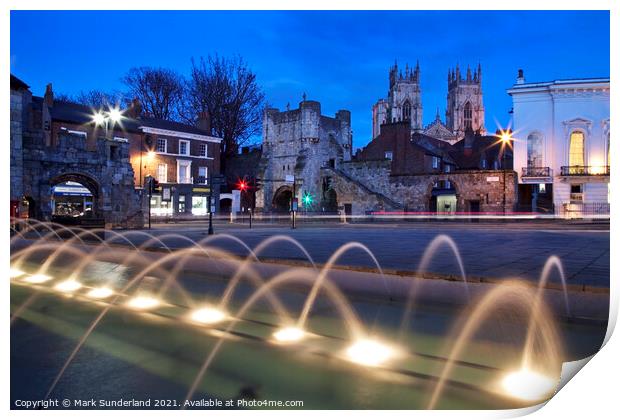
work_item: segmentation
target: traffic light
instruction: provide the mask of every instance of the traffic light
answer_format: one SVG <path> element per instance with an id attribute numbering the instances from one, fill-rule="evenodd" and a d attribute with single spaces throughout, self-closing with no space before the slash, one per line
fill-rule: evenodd
<path id="1" fill-rule="evenodd" d="M 303 203 L 304 207 L 307 207 L 311 205 L 313 201 L 313 198 L 311 194 L 307 192 L 305 192 L 302 198 Z"/>
<path id="2" fill-rule="evenodd" d="M 239 179 L 237 186 L 240 191 L 243 192 L 247 191 L 249 189 L 249 185 L 244 176 L 244 179 Z"/>
<path id="3" fill-rule="evenodd" d="M 157 179 L 153 178 L 151 178 L 151 193 L 158 192 L 159 190 L 159 182 Z"/>

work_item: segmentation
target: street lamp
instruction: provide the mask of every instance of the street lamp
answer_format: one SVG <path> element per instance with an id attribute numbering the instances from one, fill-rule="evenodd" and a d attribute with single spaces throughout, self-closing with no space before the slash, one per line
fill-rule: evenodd
<path id="1" fill-rule="evenodd" d="M 106 138 L 108 137 L 109 125 L 110 120 L 113 126 L 120 123 L 123 118 L 123 112 L 117 107 L 115 107 L 110 109 L 106 112 L 99 111 L 94 114 L 92 118 L 96 126 L 105 125 L 105 134 Z"/>
<path id="2" fill-rule="evenodd" d="M 500 152 L 502 156 L 503 185 L 503 214 L 506 215 L 506 148 L 511 147 L 512 137 L 512 131 L 509 129 L 505 130 L 499 130 L 499 133 L 497 135 L 501 144 L 500 148 Z"/>

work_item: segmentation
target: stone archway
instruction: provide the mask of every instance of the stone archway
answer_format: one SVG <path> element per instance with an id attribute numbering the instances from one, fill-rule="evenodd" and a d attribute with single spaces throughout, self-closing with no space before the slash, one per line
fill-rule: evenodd
<path id="1" fill-rule="evenodd" d="M 292 187 L 287 185 L 284 185 L 277 189 L 273 197 L 272 202 L 272 207 L 274 212 L 281 213 L 288 213 L 291 208 L 291 204 L 293 196 Z"/>
<path id="2" fill-rule="evenodd" d="M 99 184 L 94 178 L 86 174 L 73 172 L 75 173 L 65 173 L 55 176 L 50 179 L 50 186 L 53 187 L 70 182 L 79 184 L 88 190 L 92 196 L 92 209 L 91 207 L 89 217 L 100 217 L 101 208 L 100 204 L 100 200 L 102 196 Z"/>
<path id="3" fill-rule="evenodd" d="M 453 213 L 459 210 L 459 190 L 457 184 L 450 178 L 444 176 L 440 176 L 433 179 L 427 188 L 426 199 L 426 210 L 435 213 Z"/>

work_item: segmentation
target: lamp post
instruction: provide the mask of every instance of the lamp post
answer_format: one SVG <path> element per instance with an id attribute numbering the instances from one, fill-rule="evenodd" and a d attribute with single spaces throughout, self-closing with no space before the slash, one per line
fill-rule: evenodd
<path id="1" fill-rule="evenodd" d="M 502 154 L 502 160 L 503 182 L 503 201 L 502 199 L 503 207 L 503 214 L 506 215 L 506 148 L 510 146 L 512 138 L 510 129 L 504 131 L 502 130 L 499 136 L 500 138 L 501 146 L 500 150 Z"/>

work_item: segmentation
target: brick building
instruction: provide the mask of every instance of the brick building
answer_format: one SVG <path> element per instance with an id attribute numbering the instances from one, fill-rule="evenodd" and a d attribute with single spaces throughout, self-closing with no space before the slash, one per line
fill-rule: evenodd
<path id="1" fill-rule="evenodd" d="M 197 127 L 176 122 L 144 117 L 137 117 L 140 113 L 139 104 L 134 101 L 128 112 L 128 122 L 142 134 L 140 139 L 130 142 L 130 160 L 134 170 L 136 188 L 144 187 L 147 175 L 152 177 L 159 182 L 159 189 L 153 193 L 151 199 L 151 214 L 158 216 L 200 216 L 208 214 L 208 196 L 213 195 L 214 206 L 219 207 L 219 184 L 212 181 L 214 177 L 220 173 L 220 139 L 210 135 L 209 118 L 202 114 Z"/>

